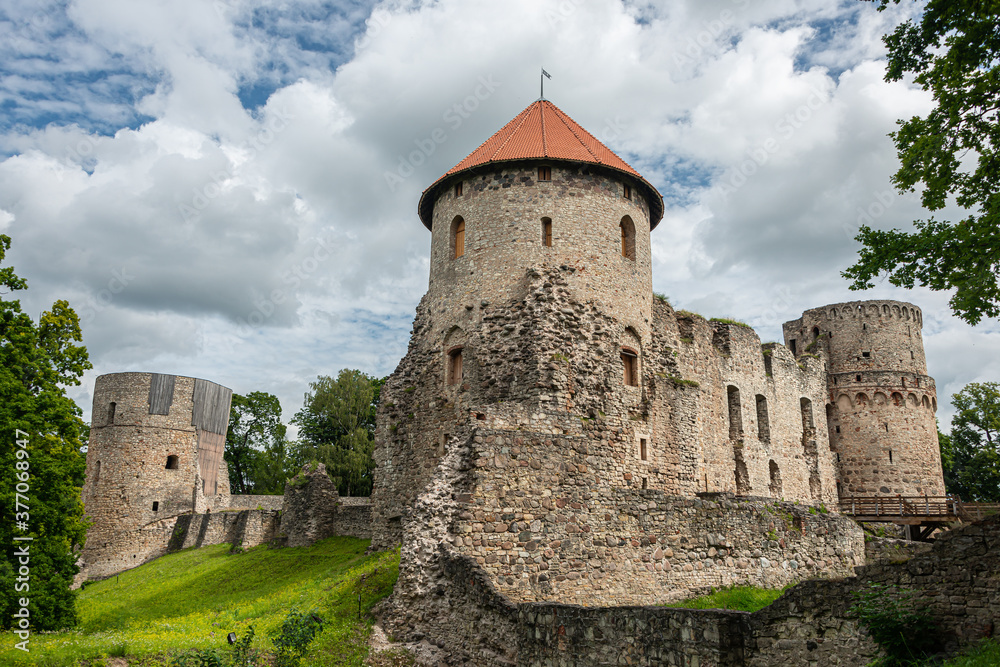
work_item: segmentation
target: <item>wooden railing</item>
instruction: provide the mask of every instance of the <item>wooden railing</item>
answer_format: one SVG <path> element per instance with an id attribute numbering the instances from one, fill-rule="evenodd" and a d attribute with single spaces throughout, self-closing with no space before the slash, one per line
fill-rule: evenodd
<path id="1" fill-rule="evenodd" d="M 856 516 L 894 517 L 925 516 L 958 517 L 961 503 L 957 498 L 949 496 L 858 496 L 841 498 L 839 505 L 841 513 Z"/>
<path id="2" fill-rule="evenodd" d="M 963 502 L 956 496 L 856 496 L 842 498 L 839 503 L 840 513 L 853 516 L 878 517 L 890 522 L 894 517 L 938 517 L 975 521 L 1000 512 L 1000 503 L 987 503 Z"/>

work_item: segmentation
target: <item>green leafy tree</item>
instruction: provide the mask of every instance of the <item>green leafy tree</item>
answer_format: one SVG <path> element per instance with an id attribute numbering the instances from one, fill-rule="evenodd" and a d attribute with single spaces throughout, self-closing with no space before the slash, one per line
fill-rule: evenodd
<path id="1" fill-rule="evenodd" d="M 228 466 L 231 492 L 235 494 L 282 494 L 289 465 L 287 452 L 286 427 L 281 421 L 281 406 L 276 396 L 263 392 L 252 392 L 245 396 L 234 394 L 232 400 L 225 455 Z"/>
<path id="2" fill-rule="evenodd" d="M 1000 502 L 1000 451 L 997 440 L 1000 433 L 1000 383 L 989 382 L 985 383 L 971 383 L 953 396 L 952 405 L 958 410 L 952 421 L 951 435 L 939 435 L 946 488 L 949 493 L 955 494 L 967 501 Z"/>
<path id="3" fill-rule="evenodd" d="M 857 263 L 842 274 L 853 281 L 851 290 L 870 289 L 874 277 L 887 273 L 890 284 L 910 288 L 917 284 L 935 290 L 956 290 L 950 302 L 954 314 L 972 324 L 1000 314 L 1000 192 L 1000 123 L 1000 32 L 997 28 L 1000 9 L 996 2 L 978 2 L 971 0 L 928 0 L 918 23 L 907 21 L 882 38 L 888 49 L 887 81 L 899 81 L 910 75 L 921 88 L 932 93 L 936 106 L 925 116 L 902 121 L 892 135 L 902 165 L 891 180 L 901 192 L 913 191 L 920 185 L 923 206 L 930 211 L 941 210 L 951 196 L 970 215 L 957 223 L 932 219 L 915 222 L 916 232 L 882 231 L 863 226 L 856 238 L 863 244 Z M 901 0 L 873 0 L 880 3 L 879 11 Z"/>
<path id="4" fill-rule="evenodd" d="M 380 391 L 385 379 L 372 378 L 357 370 L 344 369 L 334 378 L 322 375 L 310 385 L 311 391 L 305 394 L 305 405 L 295 416 L 292 422 L 299 426 L 300 440 L 296 454 L 300 463 L 316 460 L 324 463 L 340 494 L 347 496 L 367 496 L 371 493 L 374 464 L 372 456 L 374 439 L 375 417 Z"/>
<path id="5" fill-rule="evenodd" d="M 74 344 L 82 340 L 78 317 L 65 300 L 54 303 L 50 311 L 42 313 L 37 324 L 21 310 L 19 300 L 6 298 L 10 293 L 26 289 L 28 284 L 9 267 L 0 269 L 0 544 L 4 544 L 0 557 L 0 626 L 9 629 L 20 598 L 28 598 L 31 625 L 37 630 L 52 630 L 76 625 L 75 595 L 68 589 L 77 570 L 74 548 L 83 544 L 86 529 L 80 493 L 86 471 L 81 437 L 87 431 L 78 406 L 65 395 L 65 387 L 80 384 L 80 376 L 91 367 L 85 347 Z M 21 557 L 14 557 L 14 536 L 33 538 L 27 544 L 29 579 L 17 581 Z M 28 484 L 27 509 L 15 511 L 16 484 Z M 11 244 L 10 237 L 0 234 L 0 262 Z M 14 587 L 25 583 L 29 588 L 16 591 Z M 22 450 L 17 439 L 28 442 Z M 18 526 L 24 520 L 26 530 Z"/>

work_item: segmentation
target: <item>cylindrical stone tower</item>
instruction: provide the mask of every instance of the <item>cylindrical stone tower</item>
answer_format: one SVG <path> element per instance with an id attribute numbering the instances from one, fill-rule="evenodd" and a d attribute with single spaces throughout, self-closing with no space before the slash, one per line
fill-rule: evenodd
<path id="1" fill-rule="evenodd" d="M 177 515 L 226 507 L 229 494 L 228 474 L 222 460 L 229 417 L 232 390 L 209 381 L 179 376 L 144 373 L 118 373 L 100 376 L 95 383 L 91 428 L 87 456 L 87 474 L 82 493 L 87 515 L 92 521 L 82 555 L 87 578 L 99 578 L 137 565 L 162 554 L 166 544 L 161 533 Z"/>
<path id="2" fill-rule="evenodd" d="M 800 319 L 783 324 L 785 343 L 796 355 L 822 351 L 827 353 L 829 399 L 826 409 L 832 450 L 838 455 L 840 496 L 863 495 L 945 495 L 935 417 L 937 404 L 934 380 L 928 376 L 921 337 L 922 317 L 920 309 L 909 303 L 893 301 L 863 301 L 835 304 L 806 311 Z"/>
<path id="3" fill-rule="evenodd" d="M 446 309 L 447 316 L 439 320 L 461 322 L 464 311 L 485 301 L 506 301 L 524 291 L 525 270 L 538 265 L 564 265 L 577 268 L 570 279 L 570 289 L 582 299 L 600 302 L 604 312 L 634 329 L 644 343 L 648 341 L 651 312 L 651 268 L 650 231 L 662 218 L 663 204 L 660 194 L 641 176 L 552 103 L 538 99 L 424 192 L 419 205 L 420 218 L 432 232 L 429 298 Z"/>

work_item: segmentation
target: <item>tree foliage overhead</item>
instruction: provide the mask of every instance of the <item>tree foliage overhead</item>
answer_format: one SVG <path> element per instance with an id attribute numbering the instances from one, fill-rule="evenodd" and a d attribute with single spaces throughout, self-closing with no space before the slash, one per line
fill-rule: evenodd
<path id="1" fill-rule="evenodd" d="M 366 496 L 371 494 L 374 462 L 372 457 L 375 425 L 375 416 L 381 388 L 386 378 L 373 378 L 357 370 L 343 369 L 335 379 L 328 376 L 320 376 L 310 386 L 311 391 L 306 393 L 304 407 L 295 416 L 292 422 L 299 426 L 300 441 L 297 455 L 302 463 L 314 460 L 324 463 L 340 494 L 347 496 Z"/>
<path id="2" fill-rule="evenodd" d="M 997 117 L 1000 110 L 1000 2 L 964 0 L 928 0 L 918 23 L 907 21 L 882 38 L 889 50 L 886 81 L 899 81 L 912 74 L 916 83 L 933 95 L 935 106 L 925 117 L 915 116 L 899 124 L 892 136 L 902 165 L 891 180 L 902 193 L 921 187 L 922 205 L 930 211 L 941 210 L 951 196 L 970 215 L 957 223 L 932 219 L 915 222 L 916 232 L 880 231 L 863 225 L 856 239 L 863 244 L 858 262 L 842 274 L 853 281 L 851 290 L 870 289 L 874 277 L 886 273 L 891 284 L 908 288 L 920 285 L 935 290 L 956 290 L 950 302 L 955 315 L 972 324 L 1000 314 L 1000 193 L 1000 124 Z M 873 0 L 880 3 L 879 11 L 901 0 Z"/>
<path id="3" fill-rule="evenodd" d="M 86 530 L 80 493 L 85 473 L 85 457 L 80 451 L 87 431 L 78 406 L 65 395 L 64 387 L 79 384 L 81 375 L 91 367 L 85 347 L 75 344 L 82 339 L 78 317 L 65 301 L 57 301 L 36 323 L 22 311 L 18 300 L 7 298 L 10 293 L 26 289 L 28 284 L 9 267 L 0 268 L 0 542 L 5 546 L 0 555 L 0 627 L 9 628 L 18 598 L 28 597 L 32 626 L 38 630 L 52 630 L 76 625 L 75 599 L 69 587 L 76 572 L 74 546 L 83 545 Z M 14 536 L 30 536 L 30 580 L 18 582 L 15 574 L 19 566 L 13 557 Z M 15 515 L 15 495 L 18 482 L 29 484 L 27 517 Z M 17 459 L 17 430 L 28 434 L 27 459 Z M 0 262 L 4 259 L 12 239 L 0 234 Z M 28 583 L 28 591 L 15 591 L 16 584 Z M 26 519 L 28 531 L 19 529 L 16 522 Z M 15 476 L 27 472 L 27 480 Z"/>
<path id="4" fill-rule="evenodd" d="M 286 433 L 286 427 L 281 421 L 281 406 L 276 396 L 263 392 L 251 392 L 245 396 L 233 394 L 226 444 L 225 457 L 228 464 L 231 494 L 283 494 L 285 481 L 291 474 Z"/>
<path id="5" fill-rule="evenodd" d="M 942 458 L 946 488 L 949 493 L 958 495 L 965 501 L 1000 502 L 1000 452 L 998 440 L 1000 433 L 1000 382 L 971 383 L 953 396 L 952 404 L 958 412 L 953 419 L 950 435 L 940 435 Z"/>

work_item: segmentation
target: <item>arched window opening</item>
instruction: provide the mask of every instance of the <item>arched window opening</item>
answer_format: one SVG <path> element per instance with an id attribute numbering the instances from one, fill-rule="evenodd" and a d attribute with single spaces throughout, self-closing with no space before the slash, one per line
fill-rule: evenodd
<path id="1" fill-rule="evenodd" d="M 741 440 L 743 436 L 740 397 L 738 388 L 730 384 L 727 388 L 727 394 L 729 421 L 729 436 L 731 440 Z"/>
<path id="2" fill-rule="evenodd" d="M 100 479 L 101 465 L 101 460 L 97 460 L 95 467 L 95 471 L 94 475 L 93 484 L 96 487 L 98 484 Z"/>
<path id="3" fill-rule="evenodd" d="M 463 348 L 459 347 L 448 352 L 447 383 L 450 385 L 456 385 L 461 384 L 463 377 Z"/>
<path id="4" fill-rule="evenodd" d="M 451 241 L 452 256 L 454 260 L 464 255 L 465 239 L 465 221 L 461 216 L 457 216 L 452 222 Z"/>
<path id="5" fill-rule="evenodd" d="M 749 494 L 751 490 L 749 473 L 741 452 L 737 449 L 735 464 L 736 495 L 745 495 Z"/>
<path id="6" fill-rule="evenodd" d="M 638 386 L 639 368 L 637 352 L 628 348 L 622 348 L 621 353 L 621 357 L 623 364 L 623 376 L 624 384 L 630 386 Z"/>
<path id="7" fill-rule="evenodd" d="M 780 498 L 782 494 L 782 482 L 779 468 L 774 460 L 769 460 L 769 473 L 770 479 L 769 490 L 772 497 Z"/>
<path id="8" fill-rule="evenodd" d="M 902 394 L 898 392 L 892 392 L 891 397 L 892 401 L 895 406 L 900 407 L 903 405 L 904 401 Z"/>
<path id="9" fill-rule="evenodd" d="M 553 245 L 552 230 L 552 223 L 551 219 L 547 217 L 543 217 L 541 221 L 542 223 L 542 242 L 543 246 L 550 247 Z"/>
<path id="10" fill-rule="evenodd" d="M 165 469 L 172 470 L 178 469 L 179 465 L 179 457 L 176 455 L 169 455 L 166 462 Z"/>
<path id="11" fill-rule="evenodd" d="M 766 444 L 770 444 L 770 435 L 769 422 L 766 397 L 759 394 L 756 397 L 756 404 L 758 435 L 759 441 Z"/>
<path id="12" fill-rule="evenodd" d="M 811 400 L 807 398 L 800 398 L 800 406 L 803 432 L 806 433 L 814 429 L 814 421 Z"/>
<path id="13" fill-rule="evenodd" d="M 820 331 L 818 327 L 813 327 L 812 331 L 814 340 L 819 338 L 820 332 Z"/>
<path id="14" fill-rule="evenodd" d="M 634 261 L 636 257 L 635 240 L 635 227 L 633 221 L 629 216 L 624 216 L 620 222 L 621 240 L 621 253 L 624 258 Z"/>
<path id="15" fill-rule="evenodd" d="M 115 417 L 116 411 L 116 402 L 110 402 L 108 410 L 107 423 L 109 425 L 113 425 Z"/>

